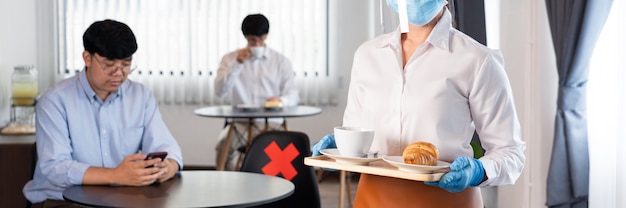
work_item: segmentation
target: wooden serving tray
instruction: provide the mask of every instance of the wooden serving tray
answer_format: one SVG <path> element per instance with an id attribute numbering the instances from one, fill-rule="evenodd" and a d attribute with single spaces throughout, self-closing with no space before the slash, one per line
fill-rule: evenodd
<path id="1" fill-rule="evenodd" d="M 343 170 L 351 172 L 356 172 L 391 177 L 404 179 L 418 181 L 438 181 L 444 173 L 431 173 L 427 174 L 421 173 L 412 173 L 400 171 L 396 167 L 389 164 L 381 159 L 376 161 L 370 162 L 366 165 L 355 165 L 339 163 L 333 159 L 324 155 L 319 156 L 311 157 L 305 157 L 304 162 L 306 165 L 324 168 Z"/>

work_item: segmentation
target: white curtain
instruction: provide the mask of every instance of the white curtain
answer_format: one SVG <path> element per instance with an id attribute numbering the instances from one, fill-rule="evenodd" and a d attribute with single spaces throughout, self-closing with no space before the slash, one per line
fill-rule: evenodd
<path id="1" fill-rule="evenodd" d="M 214 95 L 213 84 L 221 57 L 229 52 L 246 46 L 246 42 L 241 32 L 241 22 L 246 15 L 254 13 L 263 13 L 270 20 L 270 31 L 266 42 L 268 46 L 282 53 L 291 60 L 300 92 L 300 103 L 306 105 L 336 105 L 336 94 L 332 92 L 330 77 L 333 72 L 328 71 L 327 56 L 327 0 L 130 0 L 58 0 L 59 18 L 59 75 L 66 78 L 81 70 L 84 64 L 80 56 L 83 50 L 82 35 L 88 26 L 96 20 L 113 19 L 128 24 L 137 36 L 138 44 L 138 52 L 132 57 L 139 67 L 128 77 L 150 87 L 161 104 L 169 105 L 174 104 L 214 105 L 229 104 L 230 98 L 220 99 Z"/>
<path id="2" fill-rule="evenodd" d="M 589 207 L 626 207 L 626 157 L 626 74 L 623 61 L 626 57 L 626 24 L 622 21 L 626 19 L 626 1 L 617 0 L 613 2 L 612 8 L 601 35 L 597 43 L 590 65 L 590 69 L 588 89 L 588 114 L 590 165 L 590 192 Z"/>

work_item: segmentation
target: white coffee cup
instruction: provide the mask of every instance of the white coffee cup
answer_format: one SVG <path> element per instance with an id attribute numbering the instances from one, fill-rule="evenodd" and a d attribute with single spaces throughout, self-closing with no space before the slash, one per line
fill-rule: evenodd
<path id="1" fill-rule="evenodd" d="M 373 141 L 374 137 L 374 130 L 365 128 L 355 127 L 334 127 L 334 135 L 337 148 L 341 156 L 358 157 L 363 157 L 368 153 Z"/>
<path id="2" fill-rule="evenodd" d="M 252 46 L 254 47 L 250 47 L 250 51 L 252 56 L 256 58 L 261 58 L 263 55 L 265 48 L 264 46 Z"/>

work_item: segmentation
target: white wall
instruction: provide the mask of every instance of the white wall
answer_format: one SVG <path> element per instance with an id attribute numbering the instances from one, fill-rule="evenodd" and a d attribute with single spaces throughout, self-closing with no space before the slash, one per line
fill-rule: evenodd
<path id="1" fill-rule="evenodd" d="M 0 0 L 0 84 L 0 126 L 3 126 L 9 118 L 9 106 L 10 78 L 14 67 L 18 65 L 36 65 L 37 58 L 36 53 L 36 17 L 35 0 L 16 1 L 6 0 Z"/>
<path id="2" fill-rule="evenodd" d="M 498 187 L 498 207 L 545 207 L 545 184 L 552 142 L 552 135 L 556 98 L 556 71 L 543 0 L 531 0 L 529 1 L 501 1 L 501 15 L 500 26 L 501 30 L 500 47 L 505 58 L 506 68 L 515 94 L 516 104 L 527 146 L 527 163 L 523 174 L 516 185 Z M 379 0 L 343 0 L 330 2 L 329 67 L 340 72 L 336 78 L 339 92 L 339 107 L 324 107 L 322 114 L 311 117 L 289 119 L 289 129 L 306 132 L 313 142 L 330 132 L 333 126 L 340 125 L 344 107 L 353 53 L 357 46 L 378 32 L 375 26 L 380 23 L 377 16 Z M 13 66 L 21 64 L 37 64 L 44 82 L 52 82 L 51 71 L 54 65 L 48 44 L 53 36 L 53 32 L 35 30 L 39 27 L 51 28 L 50 21 L 52 17 L 37 18 L 36 14 L 52 14 L 45 6 L 49 1 L 24 0 L 18 1 L 0 0 L 0 75 L 0 90 L 6 91 L 10 81 L 10 76 Z M 164 107 L 160 110 L 171 131 L 180 142 L 187 165 L 215 165 L 215 153 L 214 148 L 217 135 L 223 125 L 223 120 L 195 116 L 192 110 L 202 106 Z M 5 98 L 2 102 L 4 107 L 0 109 L 0 124 L 8 118 L 7 102 Z M 3 92 L 3 97 L 8 96 Z"/>
<path id="3" fill-rule="evenodd" d="M 554 118 L 556 106 L 556 94 L 557 78 L 553 52 L 544 1 L 540 0 L 532 0 L 530 1 L 501 1 L 500 23 L 501 33 L 500 47 L 505 58 L 507 71 L 515 94 L 516 104 L 523 132 L 523 137 L 527 144 L 526 153 L 527 159 L 525 169 L 523 174 L 514 186 L 504 186 L 498 187 L 499 207 L 545 207 L 546 189 L 546 181 L 552 143 Z"/>

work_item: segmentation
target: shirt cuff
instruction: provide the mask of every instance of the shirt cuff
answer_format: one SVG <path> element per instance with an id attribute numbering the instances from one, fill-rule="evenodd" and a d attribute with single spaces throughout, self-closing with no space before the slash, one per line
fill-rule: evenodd
<path id="1" fill-rule="evenodd" d="M 73 185 L 78 185 L 83 183 L 83 178 L 86 171 L 89 167 L 90 166 L 86 164 L 73 161 L 68 169 L 68 173 L 69 183 Z"/>
<path id="2" fill-rule="evenodd" d="M 486 187 L 490 185 L 497 175 L 495 168 L 496 163 L 492 160 L 484 159 L 479 159 L 482 164 L 485 171 L 486 177 L 487 175 L 487 180 L 484 181 L 477 186 L 479 187 Z"/>

